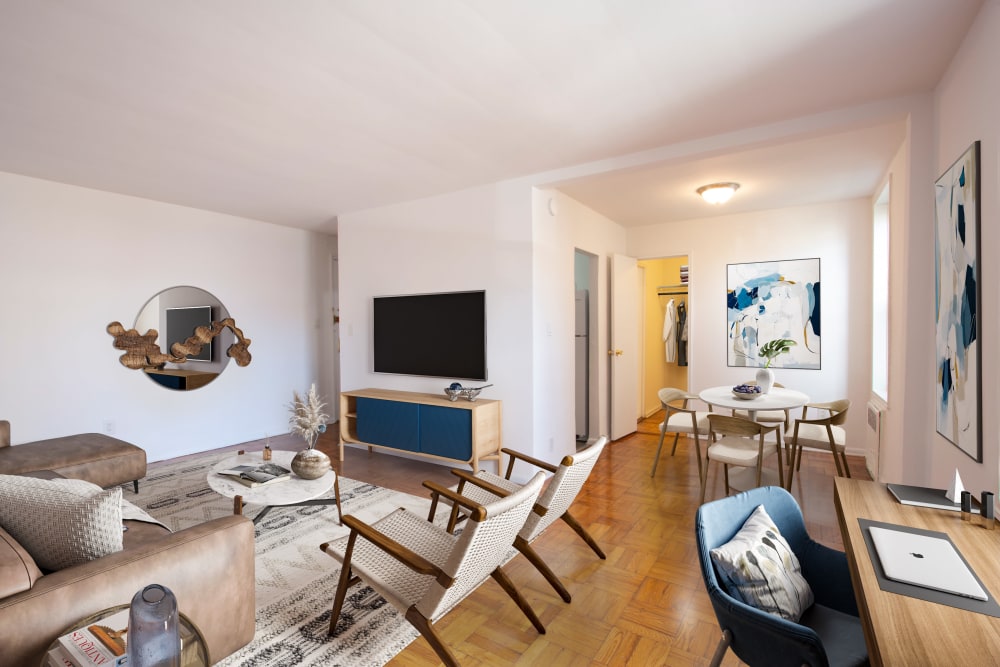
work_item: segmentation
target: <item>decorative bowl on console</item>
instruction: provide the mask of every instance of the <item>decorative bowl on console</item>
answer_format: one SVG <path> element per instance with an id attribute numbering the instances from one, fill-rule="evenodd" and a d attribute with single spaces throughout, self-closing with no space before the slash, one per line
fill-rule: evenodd
<path id="1" fill-rule="evenodd" d="M 450 401 L 457 401 L 460 397 L 474 402 L 482 390 L 493 385 L 490 384 L 475 388 L 465 387 L 458 383 L 452 383 L 452 385 L 444 389 L 444 390 Z"/>

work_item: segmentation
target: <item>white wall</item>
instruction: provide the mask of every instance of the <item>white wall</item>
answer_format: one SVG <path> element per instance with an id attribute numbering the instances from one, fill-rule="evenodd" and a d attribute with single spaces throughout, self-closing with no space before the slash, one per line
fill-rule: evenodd
<path id="1" fill-rule="evenodd" d="M 615 254 L 625 254 L 627 234 L 625 228 L 560 192 L 553 190 L 544 190 L 546 200 L 551 197 L 556 203 L 556 216 L 549 216 L 547 212 L 538 213 L 540 228 L 549 220 L 563 230 L 560 237 L 562 247 L 559 252 L 571 255 L 578 249 L 597 257 L 597 291 L 591 296 L 593 307 L 596 311 L 596 325 L 590 334 L 596 338 L 595 353 L 591 358 L 592 388 L 597 390 L 592 393 L 591 407 L 597 409 L 596 430 L 592 429 L 591 438 L 610 434 L 610 362 L 606 352 L 610 346 L 610 257 Z M 544 273 L 536 287 L 541 290 L 547 287 L 562 298 L 566 288 L 560 283 L 567 277 L 561 271 Z M 568 372 L 561 367 L 548 369 L 548 373 L 565 372 L 572 381 L 573 367 L 571 358 Z M 570 306 L 568 327 L 571 336 L 574 315 Z"/>
<path id="2" fill-rule="evenodd" d="M 853 403 L 847 423 L 849 450 L 861 454 L 866 440 L 864 407 L 870 391 L 871 231 L 871 204 L 866 198 L 818 205 L 788 208 L 628 229 L 628 254 L 643 259 L 685 254 L 689 256 L 689 344 L 688 348 L 690 387 L 696 392 L 711 386 L 737 384 L 747 379 L 747 369 L 727 366 L 728 335 L 726 317 L 727 264 L 819 257 L 823 293 L 821 317 L 822 353 L 821 370 L 774 369 L 776 381 L 809 394 L 811 401 L 827 401 L 848 397 Z"/>
<path id="3" fill-rule="evenodd" d="M 534 362 L 532 207 L 531 189 L 528 184 L 508 182 L 356 213 L 338 217 L 341 355 L 341 383 L 344 390 L 374 387 L 442 394 L 450 380 L 373 373 L 371 354 L 372 300 L 374 296 L 486 289 L 488 382 L 494 384 L 480 396 L 503 401 L 503 445 L 529 453 L 536 452 L 534 411 L 547 409 L 544 396 L 535 401 Z M 569 305 L 572 309 L 572 264 L 566 272 L 570 282 Z"/>
<path id="4" fill-rule="evenodd" d="M 331 378 L 319 377 L 318 350 L 332 344 L 321 322 L 329 317 L 319 308 L 334 238 L 241 218 L 8 174 L 0 172 L 0 299 L 4 381 L 0 383 L 0 418 L 10 420 L 14 444 L 76 433 L 101 431 L 105 420 L 114 421 L 116 436 L 143 447 L 152 461 L 262 438 L 265 433 L 287 433 L 287 405 L 293 389 L 305 390 L 315 380 L 323 393 Z M 225 372 L 207 387 L 190 392 L 170 391 L 120 364 L 106 327 L 114 320 L 131 327 L 141 307 L 159 290 L 178 285 L 195 285 L 213 294 L 222 302 L 251 341 L 252 363 L 244 369 L 231 362 Z"/>
<path id="5" fill-rule="evenodd" d="M 944 484 L 958 467 L 966 486 L 976 494 L 983 489 L 997 492 L 1000 481 L 1000 429 L 997 407 L 1000 403 L 1000 355 L 994 342 L 1000 327 L 1000 299 L 998 269 L 1000 262 L 1000 227 L 996 224 L 1000 213 L 1000 122 L 1000 94 L 996 66 L 1000 59 L 1000 3 L 991 0 L 985 4 L 934 94 L 935 140 L 934 178 L 940 175 L 976 140 L 981 141 L 981 191 L 982 203 L 980 284 L 982 291 L 981 327 L 979 341 L 982 354 L 982 427 L 984 456 L 982 464 L 978 464 L 936 433 L 933 418 L 933 410 L 929 410 L 930 456 L 929 482 Z M 933 292 L 926 306 L 930 313 L 929 326 L 933 327 Z M 929 384 L 935 379 L 932 375 L 922 381 Z M 928 207 L 933 205 L 932 197 L 928 192 Z M 933 254 L 926 261 L 932 262 Z"/>

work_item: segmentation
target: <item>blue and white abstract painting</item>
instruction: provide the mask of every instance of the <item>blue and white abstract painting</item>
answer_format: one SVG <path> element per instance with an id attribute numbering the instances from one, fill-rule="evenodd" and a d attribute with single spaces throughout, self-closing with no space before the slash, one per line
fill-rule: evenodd
<path id="1" fill-rule="evenodd" d="M 774 339 L 784 338 L 793 340 L 796 344 L 786 353 L 774 358 L 771 368 L 821 369 L 821 319 L 820 258 L 735 264 L 727 264 L 727 290 L 728 366 L 764 367 L 768 360 L 757 355 L 759 347 Z"/>
<path id="2" fill-rule="evenodd" d="M 978 279 L 980 210 L 979 201 L 979 144 L 978 140 L 935 183 L 935 238 L 936 404 L 936 428 L 939 433 L 977 461 L 982 461 L 980 366 L 981 361 L 978 318 L 980 299 Z"/>

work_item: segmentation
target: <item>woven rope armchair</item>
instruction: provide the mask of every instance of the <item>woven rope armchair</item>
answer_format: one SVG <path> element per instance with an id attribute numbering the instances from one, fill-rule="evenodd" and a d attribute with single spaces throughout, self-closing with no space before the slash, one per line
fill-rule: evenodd
<path id="1" fill-rule="evenodd" d="M 447 666 L 458 666 L 458 660 L 433 628 L 433 623 L 444 615 L 489 577 L 498 582 L 540 633 L 545 634 L 544 626 L 501 568 L 507 558 L 512 543 L 530 513 L 544 483 L 544 474 L 539 472 L 518 491 L 482 506 L 454 492 L 431 482 L 423 482 L 432 495 L 432 516 L 441 497 L 466 509 L 469 518 L 460 535 L 456 535 L 404 509 L 400 509 L 370 525 L 348 514 L 342 521 L 352 530 L 347 538 L 320 545 L 321 550 L 343 563 L 333 604 L 329 634 L 335 636 L 348 587 L 363 580 L 401 612 L 424 637 Z"/>
<path id="2" fill-rule="evenodd" d="M 565 602 L 571 602 L 571 595 L 556 575 L 531 546 L 532 542 L 557 520 L 562 519 L 582 538 L 601 559 L 606 559 L 606 555 L 586 529 L 568 511 L 590 474 L 608 440 L 604 435 L 592 444 L 572 456 L 565 456 L 557 466 L 506 448 L 501 450 L 510 457 L 505 478 L 481 470 L 473 474 L 460 470 L 451 470 L 460 480 L 457 492 L 479 503 L 490 502 L 501 496 L 516 492 L 522 486 L 510 480 L 516 461 L 522 461 L 554 474 L 551 481 L 539 497 L 532 512 L 519 532 L 513 544 L 536 568 L 558 593 Z M 453 527 L 458 517 L 458 506 L 453 506 L 449 526 Z"/>

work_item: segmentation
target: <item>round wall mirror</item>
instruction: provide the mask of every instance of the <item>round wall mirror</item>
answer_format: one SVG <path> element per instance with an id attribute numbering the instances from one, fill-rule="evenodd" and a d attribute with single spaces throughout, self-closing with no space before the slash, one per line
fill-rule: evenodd
<path id="1" fill-rule="evenodd" d="M 137 315 L 134 326 L 135 331 L 144 333 L 154 329 L 158 334 L 156 341 L 162 351 L 169 354 L 174 343 L 183 343 L 193 336 L 198 326 L 210 327 L 215 323 L 230 317 L 229 312 L 219 300 L 207 291 L 192 286 L 176 286 L 161 291 L 146 302 Z M 197 389 L 210 383 L 224 371 L 230 360 L 226 350 L 236 341 L 233 332 L 227 328 L 212 340 L 202 346 L 198 354 L 188 354 L 184 363 L 164 363 L 152 368 L 144 368 L 143 372 L 154 382 L 172 390 L 184 391 Z"/>

